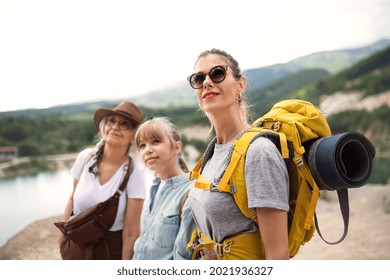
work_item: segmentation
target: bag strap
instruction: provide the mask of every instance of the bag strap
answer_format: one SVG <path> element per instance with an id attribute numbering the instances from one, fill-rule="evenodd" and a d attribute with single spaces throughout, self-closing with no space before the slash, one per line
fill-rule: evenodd
<path id="1" fill-rule="evenodd" d="M 186 191 L 182 198 L 179 210 L 179 215 L 178 213 L 179 221 L 179 225 L 180 225 L 182 218 L 182 210 L 185 203 L 188 197 L 189 190 L 187 191 Z"/>
<path id="2" fill-rule="evenodd" d="M 341 189 L 337 191 L 340 208 L 340 212 L 341 211 L 344 224 L 344 230 L 343 234 L 339 240 L 331 242 L 324 239 L 320 231 L 319 226 L 318 219 L 316 214 L 314 215 L 315 221 L 315 226 L 319 236 L 324 242 L 330 245 L 335 245 L 341 243 L 345 238 L 347 234 L 349 225 L 349 204 L 348 193 L 348 189 Z"/>
<path id="3" fill-rule="evenodd" d="M 126 173 L 124 178 L 119 188 L 115 194 L 113 195 L 117 194 L 121 195 L 125 189 L 126 189 L 127 185 L 130 175 L 133 171 L 134 170 L 134 166 L 133 161 L 131 157 L 129 157 L 128 162 L 128 164 L 126 166 Z"/>
<path id="4" fill-rule="evenodd" d="M 82 168 L 80 172 L 81 175 L 86 165 L 89 161 L 91 159 L 92 159 L 95 153 L 95 150 L 92 150 L 86 157 L 83 164 Z"/>
<path id="5" fill-rule="evenodd" d="M 121 195 L 125 189 L 126 189 L 128 180 L 130 175 L 133 171 L 134 170 L 134 166 L 132 158 L 129 156 L 127 165 L 125 165 L 126 171 L 125 177 L 124 178 L 119 188 L 115 194 L 114 195 L 118 194 Z M 94 153 L 94 150 L 87 155 L 82 168 L 80 174 L 82 173 L 85 167 L 89 160 L 93 157 Z"/>
<path id="6" fill-rule="evenodd" d="M 125 165 L 126 169 L 126 173 L 123 179 L 121 184 L 116 192 L 109 198 L 106 201 L 120 196 L 125 191 L 130 175 L 132 172 L 134 168 L 134 165 L 131 157 L 129 155 L 128 164 Z M 91 156 L 92 158 L 91 153 L 89 159 L 86 160 L 84 166 L 90 160 Z M 118 202 L 119 204 L 119 201 Z"/>
<path id="7" fill-rule="evenodd" d="M 115 221 L 117 211 L 119 203 L 119 198 L 122 193 L 126 189 L 129 178 L 134 168 L 133 161 L 129 155 L 128 163 L 126 166 L 126 173 L 121 184 L 118 189 L 114 194 L 114 195 L 109 198 L 102 203 L 106 206 L 100 208 L 101 213 L 100 217 L 106 226 L 108 230 Z M 58 222 L 54 223 L 61 231 L 64 234 L 66 234 L 65 226 L 66 222 Z M 88 157 L 90 158 L 84 162 L 86 163 L 92 157 Z"/>
<path id="8" fill-rule="evenodd" d="M 114 194 L 114 195 L 109 198 L 104 202 L 106 206 L 102 209 L 101 218 L 103 223 L 107 226 L 107 231 L 114 224 L 116 217 L 118 209 L 119 203 L 119 198 L 125 190 L 127 186 L 128 180 L 133 170 L 133 165 L 131 157 L 129 156 L 126 173 L 121 184 L 118 189 Z"/>

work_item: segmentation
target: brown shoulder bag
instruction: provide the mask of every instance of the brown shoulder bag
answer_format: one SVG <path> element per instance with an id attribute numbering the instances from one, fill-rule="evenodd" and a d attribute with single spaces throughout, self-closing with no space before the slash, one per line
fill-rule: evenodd
<path id="1" fill-rule="evenodd" d="M 67 222 L 54 222 L 55 226 L 59 228 L 62 233 L 80 247 L 84 247 L 96 240 L 104 236 L 112 226 L 115 220 L 118 208 L 120 196 L 126 188 L 129 177 L 133 168 L 131 160 L 129 158 L 129 164 L 124 178 L 119 188 L 114 195 L 105 201 L 99 203 L 74 216 L 71 216 Z"/>

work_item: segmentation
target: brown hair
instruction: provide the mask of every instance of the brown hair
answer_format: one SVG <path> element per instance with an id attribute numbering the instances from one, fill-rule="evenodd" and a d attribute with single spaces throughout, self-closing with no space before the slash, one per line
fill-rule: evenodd
<path id="1" fill-rule="evenodd" d="M 222 50 L 213 48 L 214 49 L 203 51 L 198 57 L 198 58 L 195 63 L 196 64 L 200 58 L 202 58 L 212 54 L 215 54 L 221 56 L 229 66 L 229 67 L 232 71 L 237 79 L 241 78 L 243 76 L 240 69 L 239 64 L 231 55 L 226 52 Z"/>

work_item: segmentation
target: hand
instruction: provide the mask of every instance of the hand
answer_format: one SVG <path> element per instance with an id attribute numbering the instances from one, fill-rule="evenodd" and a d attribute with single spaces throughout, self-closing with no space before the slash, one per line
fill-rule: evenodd
<path id="1" fill-rule="evenodd" d="M 204 248 L 201 248 L 199 252 L 201 256 L 200 259 L 201 260 L 217 260 L 217 256 L 215 252 L 211 250 L 208 250 Z"/>

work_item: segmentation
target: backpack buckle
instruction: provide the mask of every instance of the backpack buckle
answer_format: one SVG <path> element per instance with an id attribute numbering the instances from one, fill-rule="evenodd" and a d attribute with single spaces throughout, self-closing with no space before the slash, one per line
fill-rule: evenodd
<path id="1" fill-rule="evenodd" d="M 275 132 L 276 130 L 276 132 L 280 130 L 281 126 L 281 124 L 278 120 L 277 122 L 274 122 L 271 127 Z"/>
<path id="2" fill-rule="evenodd" d="M 211 184 L 210 192 L 211 190 L 211 192 L 215 192 L 219 191 L 218 188 L 218 184 L 212 183 L 214 184 Z"/>
<path id="3" fill-rule="evenodd" d="M 230 187 L 230 194 L 232 194 L 236 192 L 237 190 L 237 188 L 235 184 L 231 184 Z"/>
<path id="4" fill-rule="evenodd" d="M 297 167 L 299 167 L 303 166 L 304 163 L 302 157 L 299 155 L 298 155 L 294 157 L 293 160 Z"/>
<path id="5" fill-rule="evenodd" d="M 229 253 L 231 249 L 231 242 L 230 241 L 225 245 L 224 245 L 223 249 L 224 253 Z"/>
<path id="6" fill-rule="evenodd" d="M 222 257 L 223 255 L 224 250 L 223 249 L 223 244 L 219 244 L 219 243 L 215 245 L 214 250 L 215 254 L 219 257 Z"/>
<path id="7" fill-rule="evenodd" d="M 214 251 L 215 253 L 218 257 L 222 257 L 224 254 L 225 253 L 229 253 L 231 249 L 231 244 L 230 242 L 224 245 L 224 244 L 217 243 L 214 247 Z"/>

